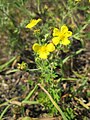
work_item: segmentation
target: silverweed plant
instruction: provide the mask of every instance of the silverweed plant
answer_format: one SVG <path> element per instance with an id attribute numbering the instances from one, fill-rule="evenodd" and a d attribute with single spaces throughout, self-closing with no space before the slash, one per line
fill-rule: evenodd
<path id="1" fill-rule="evenodd" d="M 56 27 L 53 29 L 52 36 L 51 40 L 40 40 L 33 44 L 32 48 L 34 52 L 35 56 L 35 62 L 40 73 L 40 78 L 39 76 L 38 83 L 39 85 L 43 91 L 40 91 L 38 94 L 37 100 L 39 101 L 46 111 L 47 110 L 50 114 L 54 115 L 58 115 L 59 111 L 60 113 L 64 119 L 67 119 L 61 109 L 58 104 L 59 104 L 61 97 L 61 91 L 62 91 L 59 85 L 60 83 L 60 82 L 64 76 L 63 67 L 63 65 L 65 61 L 65 59 L 63 60 L 58 56 L 61 50 L 65 51 L 66 47 L 67 48 L 69 52 L 69 48 L 71 45 L 72 33 L 68 28 L 66 25 L 62 25 L 60 29 L 56 28 Z M 25 28 L 33 29 L 41 20 L 40 18 L 36 20 L 31 20 L 29 24 L 25 26 L 27 27 Z M 57 73 L 55 71 L 57 67 L 60 67 L 61 71 L 61 76 L 59 79 Z M 57 79 L 59 80 L 56 80 Z"/>
<path id="2" fill-rule="evenodd" d="M 72 42 L 73 43 L 75 39 L 78 39 L 83 47 L 83 43 L 84 44 L 81 38 L 80 37 L 81 33 L 80 32 L 81 31 L 88 25 L 86 24 L 82 27 L 79 30 L 79 33 L 76 33 L 76 34 L 70 30 L 70 26 L 72 29 L 76 26 L 73 26 L 74 22 L 74 18 L 71 18 L 71 17 L 73 13 L 77 8 L 78 7 L 78 3 L 76 2 L 73 3 L 73 2 L 69 0 L 68 3 L 68 11 L 73 5 L 72 11 L 73 12 L 69 11 L 68 12 L 65 16 L 61 16 L 62 20 L 57 23 L 55 27 L 55 25 L 49 26 L 46 28 L 51 28 L 52 32 L 49 30 L 43 33 L 43 28 L 45 28 L 44 23 L 42 28 L 42 24 L 43 20 L 41 20 L 41 18 L 36 19 L 32 19 L 29 24 L 26 25 L 26 29 L 27 28 L 33 31 L 33 35 L 35 36 L 36 40 L 36 42 L 32 45 L 32 49 L 34 53 L 36 66 L 39 72 L 39 77 L 37 82 L 39 87 L 42 89 L 40 90 L 39 91 L 36 100 L 42 105 L 44 110 L 47 110 L 49 114 L 54 115 L 58 115 L 59 113 L 61 114 L 63 119 L 73 119 L 75 118 L 75 114 L 72 109 L 68 109 L 68 107 L 64 113 L 63 109 L 66 109 L 62 107 L 62 110 L 60 106 L 60 105 L 62 93 L 63 91 L 61 87 L 61 85 L 62 81 L 68 79 L 67 77 L 66 79 L 65 76 L 65 72 L 67 68 L 68 60 L 72 59 L 75 56 L 81 53 L 85 49 L 79 49 L 73 53 L 72 51 L 71 53 L 71 49 L 73 46 Z M 72 24 L 73 25 L 66 25 L 64 21 L 68 18 L 66 17 L 70 17 Z M 66 54 L 67 54 L 64 58 L 62 57 L 64 52 Z M 59 67 L 59 72 L 57 72 L 57 70 Z M 70 91 L 72 94 L 72 87 Z M 69 78 L 70 79 L 68 80 L 72 79 L 76 80 L 73 78 Z M 63 5 L 66 7 L 66 4 Z M 38 28 L 36 27 L 37 25 L 38 27 Z M 75 18 L 76 20 L 76 15 Z M 89 24 L 89 19 L 88 22 Z M 39 27 L 38 25 L 39 22 Z M 57 19 L 59 20 L 59 18 Z M 68 21 L 66 22 L 68 23 Z M 49 21 L 48 22 L 49 24 Z M 69 66 L 68 67 L 69 69 Z"/>
<path id="3" fill-rule="evenodd" d="M 42 108 L 42 112 L 38 115 L 41 115 L 45 112 L 51 116 L 61 116 L 63 120 L 74 120 L 80 119 L 85 120 L 89 118 L 85 113 L 89 113 L 89 109 L 90 105 L 88 97 L 90 97 L 89 90 L 89 80 L 87 76 L 90 69 L 85 64 L 81 62 L 82 58 L 81 56 L 86 52 L 85 46 L 90 38 L 90 33 L 87 29 L 90 24 L 90 0 L 46 0 L 48 1 L 42 0 L 26 0 L 12 0 L 14 1 L 8 0 L 0 0 L 0 16 L 1 14 L 0 20 L 1 24 L 0 28 L 1 28 L 0 32 L 2 31 L 7 34 L 8 38 L 9 47 L 11 47 L 11 51 L 13 51 L 14 57 L 3 65 L 0 65 L 0 74 L 4 71 L 6 76 L 11 75 L 19 71 L 20 77 L 16 80 L 15 85 L 17 88 L 21 87 L 22 95 L 20 94 L 19 99 L 13 98 L 9 100 L 5 97 L 6 102 L 1 104 L 0 103 L 0 108 L 6 106 L 4 110 L 3 108 L 0 115 L 0 119 L 2 119 L 6 113 L 7 114 L 9 107 L 11 111 L 11 115 L 16 116 L 16 119 L 19 120 L 17 111 L 20 111 L 19 116 L 24 119 L 33 119 L 32 116 L 37 117 L 39 116 L 30 115 L 32 111 L 35 115 L 38 113 L 36 107 Z M 15 113 L 11 108 L 12 108 L 18 108 Z M 35 106 L 35 109 L 32 110 L 32 106 Z M 20 86 L 18 87 L 19 82 L 20 80 Z M 83 65 L 85 69 L 81 67 Z M 19 76 L 15 76 L 16 79 Z M 25 73 L 25 75 L 21 74 Z M 18 55 L 20 58 L 19 60 Z"/>

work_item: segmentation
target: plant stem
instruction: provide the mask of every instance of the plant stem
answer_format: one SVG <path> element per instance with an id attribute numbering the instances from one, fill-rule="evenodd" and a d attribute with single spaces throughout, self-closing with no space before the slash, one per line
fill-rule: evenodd
<path id="1" fill-rule="evenodd" d="M 34 88 L 27 96 L 22 102 L 27 101 L 32 95 L 36 89 L 37 88 L 37 84 Z"/>
<path id="2" fill-rule="evenodd" d="M 8 105 L 3 111 L 0 116 L 0 120 L 1 120 L 4 115 L 7 111 L 8 109 L 11 105 Z"/>
<path id="3" fill-rule="evenodd" d="M 53 104 L 62 116 L 63 119 L 66 120 L 67 120 L 67 119 L 64 114 L 62 110 L 61 109 L 54 100 L 45 88 L 40 84 L 37 85 L 47 94 L 47 95 Z"/>

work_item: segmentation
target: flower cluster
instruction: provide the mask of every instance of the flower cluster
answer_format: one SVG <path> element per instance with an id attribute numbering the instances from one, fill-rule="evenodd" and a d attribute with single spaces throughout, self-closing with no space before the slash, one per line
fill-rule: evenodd
<path id="1" fill-rule="evenodd" d="M 17 64 L 17 68 L 21 70 L 25 70 L 27 67 L 27 63 L 24 62 L 24 60 L 21 64 L 19 63 Z"/>
<path id="2" fill-rule="evenodd" d="M 34 51 L 38 54 L 41 59 L 47 59 L 47 58 L 51 51 L 52 53 L 55 49 L 55 46 L 59 44 L 65 45 L 65 46 L 70 44 L 70 40 L 68 39 L 72 34 L 72 32 L 67 29 L 69 28 L 65 25 L 63 25 L 60 30 L 58 28 L 54 28 L 53 32 L 53 36 L 52 41 L 48 44 L 41 45 L 37 43 L 34 44 L 32 48 L 33 48 Z M 31 22 L 25 27 L 31 29 L 33 27 L 39 22 L 42 20 L 40 19 L 35 20 L 37 19 L 32 19 L 34 20 L 29 21 Z"/>

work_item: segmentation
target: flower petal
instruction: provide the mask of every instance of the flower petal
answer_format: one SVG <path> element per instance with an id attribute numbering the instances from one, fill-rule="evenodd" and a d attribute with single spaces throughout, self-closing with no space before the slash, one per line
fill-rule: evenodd
<path id="1" fill-rule="evenodd" d="M 47 59 L 47 57 L 49 54 L 48 52 L 48 54 L 44 52 L 40 52 L 39 57 L 42 59 Z"/>
<path id="2" fill-rule="evenodd" d="M 61 44 L 66 45 L 70 44 L 70 40 L 69 40 L 66 38 L 64 38 L 61 42 Z"/>
<path id="3" fill-rule="evenodd" d="M 68 31 L 68 27 L 65 25 L 64 24 L 61 28 L 61 32 L 64 33 L 66 33 Z"/>
<path id="4" fill-rule="evenodd" d="M 32 19 L 28 25 L 26 25 L 26 28 L 30 28 L 30 29 L 36 25 L 37 23 L 41 21 L 41 19 L 36 19 L 38 20 L 34 19 L 33 20 Z"/>
<path id="5" fill-rule="evenodd" d="M 58 37 L 54 37 L 52 40 L 53 44 L 55 45 L 59 44 L 60 40 L 60 38 Z"/>
<path id="6" fill-rule="evenodd" d="M 72 36 L 72 32 L 71 31 L 67 31 L 65 35 L 65 37 L 69 37 Z"/>
<path id="7" fill-rule="evenodd" d="M 54 28 L 53 32 L 53 36 L 59 36 L 60 32 L 61 31 L 57 28 Z"/>
<path id="8" fill-rule="evenodd" d="M 35 43 L 32 48 L 35 52 L 38 52 L 39 51 L 41 46 L 37 43 Z"/>
<path id="9" fill-rule="evenodd" d="M 53 52 L 55 49 L 55 45 L 54 47 L 53 43 L 49 43 L 47 46 L 47 49 L 49 52 Z"/>

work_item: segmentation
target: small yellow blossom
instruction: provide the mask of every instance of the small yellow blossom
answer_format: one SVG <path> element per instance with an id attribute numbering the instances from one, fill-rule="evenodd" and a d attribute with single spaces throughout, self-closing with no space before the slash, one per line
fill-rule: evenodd
<path id="1" fill-rule="evenodd" d="M 21 70 L 25 70 L 27 67 L 27 63 L 23 62 L 21 64 L 19 63 L 17 64 L 17 68 Z"/>
<path id="2" fill-rule="evenodd" d="M 38 53 L 40 58 L 43 59 L 47 59 L 47 56 L 51 53 L 49 52 L 53 52 L 55 49 L 55 45 L 54 47 L 53 43 L 46 44 L 44 45 L 40 45 L 37 43 L 35 43 L 32 48 L 33 48 L 34 51 Z"/>
<path id="3" fill-rule="evenodd" d="M 71 31 L 68 31 L 68 27 L 65 25 L 63 25 L 60 30 L 58 28 L 54 28 L 53 33 L 53 39 L 52 40 L 53 44 L 58 45 L 59 43 L 65 45 L 66 45 L 70 44 L 70 40 L 67 38 L 69 37 L 73 34 L 72 33 Z"/>
<path id="4" fill-rule="evenodd" d="M 41 21 L 41 19 L 37 19 L 36 21 L 36 19 L 32 19 L 28 25 L 26 25 L 26 29 L 27 28 L 31 29 L 32 28 L 36 25 L 37 25 L 37 23 Z"/>

